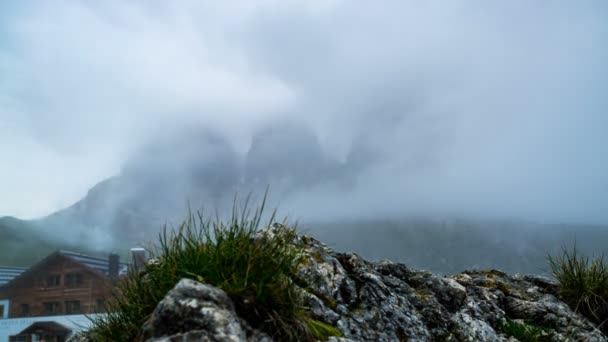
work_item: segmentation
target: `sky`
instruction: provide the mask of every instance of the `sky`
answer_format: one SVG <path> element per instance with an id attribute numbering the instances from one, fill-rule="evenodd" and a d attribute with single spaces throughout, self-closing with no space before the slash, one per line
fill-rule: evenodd
<path id="1" fill-rule="evenodd" d="M 290 121 L 311 129 L 327 157 L 340 163 L 357 153 L 369 155 L 348 191 L 320 184 L 298 192 L 285 202 L 286 210 L 300 216 L 334 217 L 400 215 L 445 215 L 525 219 L 552 222 L 608 223 L 608 3 L 602 0 L 578 1 L 419 1 L 409 0 L 372 2 L 332 0 L 176 1 L 25 1 L 0 3 L 0 216 L 41 217 L 78 201 L 94 184 L 119 173 L 134 151 L 166 132 L 194 126 L 212 130 L 223 136 L 244 159 L 257 132 L 273 122 Z"/>

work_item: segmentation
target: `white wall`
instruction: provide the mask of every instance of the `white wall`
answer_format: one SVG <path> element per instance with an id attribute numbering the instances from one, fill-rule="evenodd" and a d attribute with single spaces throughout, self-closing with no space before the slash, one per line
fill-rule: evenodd
<path id="1" fill-rule="evenodd" d="M 0 319 L 0 342 L 5 342 L 9 340 L 9 336 L 20 332 L 35 322 L 48 321 L 53 321 L 63 325 L 73 330 L 73 332 L 84 330 L 91 326 L 91 321 L 84 315 L 69 315 L 65 316 L 54 316 L 32 317 L 5 319 Z M 93 317 L 97 315 L 89 315 L 89 317 Z"/>

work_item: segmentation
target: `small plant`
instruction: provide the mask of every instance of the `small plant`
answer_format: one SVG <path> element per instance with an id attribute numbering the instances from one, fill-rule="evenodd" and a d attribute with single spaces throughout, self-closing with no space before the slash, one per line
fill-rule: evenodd
<path id="1" fill-rule="evenodd" d="M 298 241 L 295 230 L 282 224 L 274 224 L 274 213 L 267 225 L 275 228 L 270 234 L 258 234 L 264 203 L 252 214 L 246 207 L 239 211 L 235 201 L 232 217 L 227 223 L 217 220 L 212 223 L 201 215 L 190 214 L 177 230 L 169 230 L 165 227 L 159 237 L 159 244 L 150 251 L 157 262 L 148 266 L 141 272 L 131 272 L 117 287 L 114 300 L 109 302 L 107 315 L 94 319 L 90 335 L 93 339 L 105 341 L 125 341 L 142 340 L 141 329 L 158 303 L 181 278 L 189 278 L 210 284 L 224 290 L 234 302 L 237 314 L 254 327 L 263 330 L 277 340 L 312 340 L 340 334 L 336 329 L 321 322 L 312 319 L 308 310 L 303 304 L 301 291 L 291 280 L 304 253 L 302 245 Z"/>
<path id="2" fill-rule="evenodd" d="M 326 340 L 332 336 L 336 336 L 341 337 L 342 333 L 336 328 L 323 322 L 316 320 L 312 319 L 308 319 L 306 324 L 308 329 L 312 335 L 315 339 Z"/>
<path id="3" fill-rule="evenodd" d="M 513 337 L 522 342 L 534 342 L 549 341 L 551 336 L 548 330 L 541 327 L 536 326 L 532 324 L 521 321 L 507 319 L 499 323 L 499 331 L 508 336 Z"/>
<path id="4" fill-rule="evenodd" d="M 604 332 L 608 332 L 608 327 L 605 323 L 608 319 L 608 263 L 603 255 L 592 260 L 585 256 L 580 255 L 575 244 L 571 251 L 563 247 L 561 255 L 554 257 L 548 255 L 548 261 L 554 276 L 559 284 L 559 291 L 561 298 L 577 311 L 599 324 Z"/>

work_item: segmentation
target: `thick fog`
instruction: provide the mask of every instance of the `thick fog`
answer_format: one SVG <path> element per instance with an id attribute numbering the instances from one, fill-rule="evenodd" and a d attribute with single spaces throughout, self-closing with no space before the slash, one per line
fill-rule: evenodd
<path id="1" fill-rule="evenodd" d="M 262 191 L 270 183 L 272 202 L 288 215 L 311 220 L 362 219 L 412 216 L 520 219 L 545 222 L 608 223 L 608 3 L 604 1 L 386 1 L 382 2 L 267 0 L 263 1 L 15 2 L 0 5 L 0 216 L 41 217 L 77 202 L 97 183 L 119 174 L 116 204 L 137 198 L 137 206 L 162 216 L 173 208 L 184 208 L 187 201 L 213 206 L 231 198 L 235 192 Z"/>

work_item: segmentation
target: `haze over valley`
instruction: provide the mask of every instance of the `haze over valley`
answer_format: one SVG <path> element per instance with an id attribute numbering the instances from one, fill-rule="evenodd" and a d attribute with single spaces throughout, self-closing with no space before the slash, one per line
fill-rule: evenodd
<path id="1" fill-rule="evenodd" d="M 470 268 L 496 268 L 511 272 L 545 273 L 545 256 L 575 242 L 588 255 L 608 253 L 608 44 L 608 2 L 510 1 L 504 3 L 387 1 L 382 5 L 336 1 L 271 0 L 256 2 L 107 2 L 0 3 L 0 265 L 28 266 L 58 248 L 93 253 L 122 252 L 155 239 L 163 224 L 178 225 L 190 208 L 221 216 L 229 214 L 236 193 L 241 200 L 252 192 L 255 206 L 269 186 L 268 209 L 299 223 L 299 227 L 338 250 L 352 250 L 372 259 L 389 259 L 447 274 Z"/>

